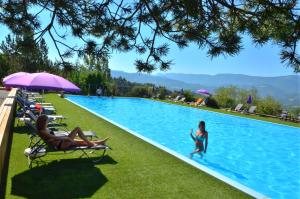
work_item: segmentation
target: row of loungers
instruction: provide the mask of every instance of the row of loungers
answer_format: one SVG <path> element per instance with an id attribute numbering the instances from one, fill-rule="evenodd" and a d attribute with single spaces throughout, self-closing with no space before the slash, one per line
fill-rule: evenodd
<path id="1" fill-rule="evenodd" d="M 300 122 L 300 116 L 297 117 L 299 118 L 294 118 L 289 115 L 287 111 L 284 111 L 279 115 L 278 116 L 265 114 L 261 113 L 257 113 L 256 110 L 257 107 L 255 106 L 250 106 L 250 108 L 248 109 L 242 109 L 243 105 L 244 104 L 238 104 L 235 108 L 234 110 L 226 109 L 226 110 L 235 112 L 239 112 L 247 114 L 260 115 L 258 116 L 267 117 L 276 118 L 282 120 L 293 122 Z"/>
<path id="2" fill-rule="evenodd" d="M 278 116 L 270 115 L 259 113 L 256 112 L 257 106 L 250 106 L 249 108 L 243 109 L 244 105 L 240 103 L 241 104 L 237 104 L 237 106 L 233 109 L 224 109 L 231 112 L 237 112 L 245 114 L 256 115 L 258 115 L 264 117 L 269 117 L 276 118 L 287 121 L 295 122 L 299 123 L 300 121 L 300 115 L 298 115 L 298 118 L 294 118 L 289 115 L 286 111 L 284 111 Z M 205 104 L 205 100 L 201 98 L 198 99 L 194 102 L 186 102 L 186 101 L 185 97 L 177 96 L 176 98 L 172 99 L 171 100 L 171 101 L 176 102 L 185 103 L 189 105 L 198 106 L 204 106 Z"/>
<path id="3" fill-rule="evenodd" d="M 185 97 L 179 96 L 175 97 L 177 98 L 171 99 L 171 101 L 176 102 L 185 103 L 190 105 L 199 106 L 204 106 L 205 104 L 205 99 L 201 98 L 199 98 L 194 102 L 187 102 Z"/>
<path id="4" fill-rule="evenodd" d="M 32 168 L 33 164 L 45 163 L 41 158 L 45 156 L 50 152 L 61 152 L 65 153 L 69 152 L 80 151 L 81 152 L 80 157 L 84 156 L 89 158 L 91 156 L 86 151 L 88 150 L 94 154 L 93 162 L 98 162 L 102 160 L 106 152 L 110 147 L 106 145 L 98 145 L 91 147 L 83 146 L 73 147 L 63 150 L 57 149 L 48 144 L 37 135 L 36 122 L 39 114 L 46 114 L 50 120 L 48 126 L 49 129 L 53 132 L 55 136 L 67 136 L 70 132 L 67 127 L 63 121 L 67 118 L 62 115 L 55 115 L 56 111 L 55 107 L 51 103 L 47 103 L 41 102 L 41 98 L 42 99 L 38 93 L 29 93 L 19 90 L 16 99 L 18 103 L 18 112 L 17 110 L 18 125 L 21 123 L 26 125 L 30 130 L 29 142 L 28 146 L 25 150 L 24 153 L 28 160 L 28 164 L 29 168 Z M 83 131 L 86 137 L 90 139 L 98 138 L 95 132 L 91 131 Z M 99 155 L 95 153 L 102 151 Z M 36 95 L 39 98 L 35 98 Z"/>
<path id="5" fill-rule="evenodd" d="M 250 106 L 249 109 L 241 109 L 243 108 L 243 104 L 239 104 L 233 109 L 235 110 L 230 110 L 229 108 L 229 111 L 239 112 L 249 114 L 256 114 L 256 110 L 257 106 Z"/>

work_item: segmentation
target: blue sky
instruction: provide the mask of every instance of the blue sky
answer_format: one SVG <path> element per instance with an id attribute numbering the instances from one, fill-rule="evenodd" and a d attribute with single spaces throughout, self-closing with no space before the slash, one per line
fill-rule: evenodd
<path id="1" fill-rule="evenodd" d="M 237 56 L 220 56 L 212 59 L 206 55 L 206 49 L 198 49 L 197 46 L 193 45 L 182 50 L 178 49 L 176 45 L 171 45 L 170 52 L 168 56 L 174 63 L 168 72 L 180 73 L 203 74 L 210 74 L 227 73 L 242 74 L 260 76 L 273 76 L 290 75 L 295 74 L 291 68 L 287 68 L 285 64 L 281 63 L 279 55 L 280 51 L 279 46 L 268 44 L 262 47 L 253 45 L 249 37 L 245 37 L 243 41 L 244 50 L 243 48 Z M 110 62 L 111 68 L 118 70 L 123 70 L 133 72 L 135 71 L 134 60 L 139 57 L 134 53 L 114 53 Z"/>
<path id="2" fill-rule="evenodd" d="M 182 50 L 172 43 L 170 46 L 170 51 L 167 59 L 173 60 L 173 64 L 168 72 L 177 73 L 204 74 L 212 74 L 227 73 L 242 74 L 260 76 L 274 76 L 291 75 L 295 74 L 291 68 L 286 67 L 286 65 L 281 62 L 279 57 L 280 49 L 277 45 L 269 43 L 263 46 L 256 46 L 252 44 L 251 39 L 246 35 L 243 40 L 243 48 L 238 55 L 232 57 L 230 56 L 222 56 L 212 59 L 206 55 L 206 49 L 199 49 L 194 44 Z M 120 70 L 128 72 L 136 72 L 134 64 L 135 59 L 141 56 L 134 52 L 122 53 L 113 52 L 109 61 L 109 65 L 112 70 Z M 45 37 L 49 50 L 49 57 L 53 60 L 58 58 L 56 50 L 54 46 L 47 35 Z M 1 42 L 10 31 L 4 25 L 0 25 L 0 40 Z M 80 42 L 69 35 L 68 40 L 68 44 L 75 44 Z M 158 70 L 153 73 L 162 72 Z"/>

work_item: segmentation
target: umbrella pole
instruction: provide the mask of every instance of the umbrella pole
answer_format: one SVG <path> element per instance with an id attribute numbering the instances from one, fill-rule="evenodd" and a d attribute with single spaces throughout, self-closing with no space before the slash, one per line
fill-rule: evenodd
<path id="1" fill-rule="evenodd" d="M 44 94 L 44 89 L 42 89 L 42 96 L 41 101 L 43 104 L 44 100 L 43 102 Z"/>

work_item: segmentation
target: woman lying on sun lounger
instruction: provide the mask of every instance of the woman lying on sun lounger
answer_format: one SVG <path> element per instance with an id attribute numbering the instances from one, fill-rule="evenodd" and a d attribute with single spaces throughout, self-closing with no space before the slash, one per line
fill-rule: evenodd
<path id="1" fill-rule="evenodd" d="M 103 139 L 105 140 L 90 141 L 86 138 L 82 131 L 79 127 L 77 127 L 69 133 L 69 135 L 65 137 L 58 137 L 54 135 L 53 134 L 47 127 L 48 123 L 48 118 L 46 115 L 42 115 L 40 116 L 39 116 L 36 122 L 36 126 L 37 128 L 38 134 L 44 141 L 57 149 L 67 149 L 73 146 L 87 146 L 91 147 L 96 145 L 105 144 L 105 143 L 109 138 Z M 81 139 L 76 139 L 74 138 L 78 135 Z"/>
<path id="2" fill-rule="evenodd" d="M 195 143 L 195 149 L 190 155 L 192 158 L 193 154 L 198 153 L 202 156 L 202 152 L 206 153 L 208 142 L 208 133 L 205 129 L 205 123 L 204 121 L 200 121 L 198 127 L 200 128 L 196 131 L 196 135 L 194 137 L 193 133 L 193 129 L 191 129 L 191 133 L 190 134 L 192 138 Z M 204 140 L 205 142 L 205 147 L 204 144 Z"/>

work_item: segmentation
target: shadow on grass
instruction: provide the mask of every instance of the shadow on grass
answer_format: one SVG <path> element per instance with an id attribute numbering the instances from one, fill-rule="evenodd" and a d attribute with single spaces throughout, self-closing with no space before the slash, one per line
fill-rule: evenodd
<path id="1" fill-rule="evenodd" d="M 17 125 L 19 126 L 14 126 L 12 130 L 14 133 L 23 134 L 32 134 L 32 131 L 29 127 L 22 124 Z"/>
<path id="2" fill-rule="evenodd" d="M 108 155 L 105 155 L 101 161 L 97 163 L 93 163 L 98 165 L 107 164 L 113 164 L 114 165 L 118 163 L 117 161 L 116 161 Z M 94 158 L 89 158 L 89 160 L 93 159 Z"/>
<path id="3" fill-rule="evenodd" d="M 27 198 L 39 199 L 42 198 L 86 198 L 90 197 L 108 181 L 108 180 L 102 173 L 99 168 L 95 167 L 91 159 L 66 159 L 58 161 L 53 161 L 48 164 L 33 168 L 16 175 L 12 179 L 11 195 L 19 196 Z M 107 155 L 100 164 L 116 164 L 117 162 Z"/>

